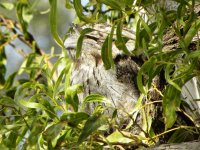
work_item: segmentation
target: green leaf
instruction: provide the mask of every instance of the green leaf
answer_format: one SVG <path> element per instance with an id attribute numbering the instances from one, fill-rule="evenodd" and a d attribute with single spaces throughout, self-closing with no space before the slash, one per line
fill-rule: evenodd
<path id="1" fill-rule="evenodd" d="M 108 41 L 109 37 L 108 35 L 104 42 L 102 46 L 101 51 L 102 60 L 104 64 L 104 66 L 106 70 L 111 68 L 111 64 L 109 60 L 108 58 L 107 60 L 108 56 L 107 54 L 108 50 Z"/>
<path id="2" fill-rule="evenodd" d="M 114 9 L 118 10 L 122 10 L 125 6 L 125 3 L 122 2 L 122 0 L 117 0 L 119 1 L 113 0 L 97 0 L 97 2 L 103 3 L 108 6 L 109 6 Z"/>
<path id="3" fill-rule="evenodd" d="M 4 49 L 0 49 L 0 89 L 2 89 L 4 87 L 5 81 L 6 65 L 6 57 Z"/>
<path id="4" fill-rule="evenodd" d="M 13 107 L 13 108 L 17 107 L 17 105 L 15 101 L 9 97 L 2 97 L 0 100 L 0 105 L 7 107 Z"/>
<path id="5" fill-rule="evenodd" d="M 52 108 L 52 107 L 48 101 L 44 100 L 40 103 L 42 104 L 39 103 L 22 100 L 19 100 L 19 104 L 25 107 L 30 108 L 39 109 L 43 110 L 47 112 L 48 115 L 49 113 L 52 119 L 55 118 L 58 120 L 58 118 L 55 113 L 53 109 Z"/>
<path id="6" fill-rule="evenodd" d="M 200 25 L 200 19 L 196 20 L 192 23 L 192 25 L 187 33 L 184 38 L 185 47 L 188 47 L 191 42 L 193 38 L 197 33 L 199 31 Z"/>
<path id="7" fill-rule="evenodd" d="M 157 60 L 156 57 L 151 57 L 150 59 L 143 64 L 137 75 L 137 82 L 138 88 L 143 94 L 147 93 L 146 85 L 147 84 L 143 85 L 143 73 L 144 75 L 147 74 L 148 76 L 148 88 L 151 83 L 153 78 L 156 74 L 154 72 L 155 64 Z"/>
<path id="8" fill-rule="evenodd" d="M 90 28 L 86 28 L 82 30 L 79 37 L 77 42 L 76 53 L 76 59 L 78 59 L 81 53 L 81 51 L 83 43 L 84 37 L 86 34 L 91 32 L 95 30 Z"/>
<path id="9" fill-rule="evenodd" d="M 141 143 L 141 139 L 140 141 L 139 137 L 136 136 L 131 134 L 130 132 L 126 132 L 122 131 L 120 132 L 117 130 L 111 134 L 106 138 L 109 143 L 113 143 L 128 144 L 137 144 Z M 133 138 L 134 136 L 134 140 Z M 131 138 L 128 138 L 129 137 Z"/>
<path id="10" fill-rule="evenodd" d="M 11 74 L 7 79 L 5 83 L 4 88 L 7 89 L 11 88 L 12 84 L 13 85 L 15 77 L 17 73 L 18 72 L 15 72 Z"/>
<path id="11" fill-rule="evenodd" d="M 51 140 L 54 140 L 60 133 L 64 127 L 65 125 L 65 123 L 60 122 L 56 124 L 54 124 L 52 125 L 47 128 L 42 134 L 43 137 L 46 141 L 51 142 L 53 141 Z"/>
<path id="12" fill-rule="evenodd" d="M 75 85 L 68 87 L 65 92 L 65 96 L 66 102 L 72 106 L 73 107 L 74 111 L 78 111 L 79 102 L 77 94 L 83 91 L 83 89 L 81 85 Z"/>
<path id="13" fill-rule="evenodd" d="M 107 119 L 104 115 L 94 114 L 93 116 L 89 117 L 84 126 L 78 140 L 78 144 L 82 143 L 88 136 L 92 135 L 93 132 L 97 130 L 97 129 L 103 125 L 105 125 L 107 123 Z"/>
<path id="14" fill-rule="evenodd" d="M 105 96 L 97 94 L 90 94 L 89 96 L 85 97 L 83 103 L 91 103 L 95 102 L 106 103 L 110 103 L 111 105 L 111 103 Z"/>
<path id="15" fill-rule="evenodd" d="M 71 2 L 69 1 L 71 0 L 65 0 L 65 6 L 68 10 L 69 9 L 73 8 L 73 6 Z"/>
<path id="16" fill-rule="evenodd" d="M 84 120 L 87 120 L 89 116 L 87 113 L 83 112 L 79 112 L 73 113 L 74 112 L 70 112 L 68 113 L 61 114 L 63 115 L 60 117 L 61 122 L 62 121 L 67 121 L 68 125 L 74 127 L 75 127 L 81 122 Z"/>
<path id="17" fill-rule="evenodd" d="M 168 64 L 167 65 L 165 71 L 165 78 L 169 84 L 173 85 L 177 90 L 181 91 L 181 89 L 178 84 L 177 84 L 170 79 L 170 74 L 173 68 L 174 67 Z"/>
<path id="18" fill-rule="evenodd" d="M 50 6 L 51 6 L 50 9 L 50 26 L 51 32 L 57 44 L 63 48 L 64 48 L 64 45 L 62 40 L 59 35 L 57 31 L 57 0 L 49 0 Z"/>
<path id="19" fill-rule="evenodd" d="M 89 17 L 85 16 L 83 12 L 83 8 L 81 4 L 81 0 L 74 0 L 73 2 L 76 13 L 80 20 L 84 21 L 88 23 L 95 23 L 96 21 L 95 17 L 94 19 L 95 16 L 91 15 L 93 16 Z"/>
<path id="20" fill-rule="evenodd" d="M 0 5 L 0 7 L 4 8 L 8 10 L 12 10 L 14 7 L 15 6 L 11 3 L 7 2 L 1 2 Z"/>
<path id="21" fill-rule="evenodd" d="M 104 64 L 105 68 L 105 69 L 109 69 L 114 66 L 114 62 L 112 56 L 112 46 L 113 36 L 115 25 L 113 25 L 110 33 L 105 40 L 102 46 L 101 51 L 102 60 Z"/>
<path id="22" fill-rule="evenodd" d="M 178 143 L 185 142 L 187 140 L 193 139 L 194 138 L 192 134 L 194 134 L 190 131 L 185 129 L 178 129 L 180 130 L 176 130 L 172 135 L 168 141 L 168 143 Z"/>
<path id="23" fill-rule="evenodd" d="M 171 128 L 174 124 L 177 118 L 176 110 L 180 107 L 181 100 L 180 98 L 180 94 L 181 94 L 179 90 L 177 90 L 174 86 L 168 85 L 164 94 L 162 105 L 163 109 L 163 113 L 165 121 L 165 129 Z"/>
<path id="24" fill-rule="evenodd" d="M 130 51 L 128 49 L 125 44 L 124 39 L 122 35 L 122 31 L 123 23 L 121 19 L 120 21 L 117 25 L 116 34 L 117 37 L 115 38 L 117 38 L 115 43 L 116 47 L 120 50 L 124 50 L 122 51 L 127 55 L 131 55 Z"/>
<path id="25" fill-rule="evenodd" d="M 11 131 L 8 136 L 8 138 L 4 139 L 3 142 L 8 148 L 16 148 L 16 141 L 18 136 L 15 131 Z"/>
<path id="26" fill-rule="evenodd" d="M 22 0 L 24 1 L 18 1 L 17 4 L 16 8 L 17 12 L 17 16 L 23 32 L 23 34 L 25 38 L 25 39 L 29 39 L 30 38 L 29 35 L 28 30 L 27 32 L 28 28 L 28 24 L 31 18 L 26 19 L 28 18 L 26 17 L 30 15 L 26 14 L 29 12 L 29 8 L 27 7 L 29 7 L 28 2 L 27 0 Z"/>

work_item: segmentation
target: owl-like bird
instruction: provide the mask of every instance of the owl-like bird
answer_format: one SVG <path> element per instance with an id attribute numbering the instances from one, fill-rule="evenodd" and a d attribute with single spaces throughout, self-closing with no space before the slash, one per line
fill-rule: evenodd
<path id="1" fill-rule="evenodd" d="M 71 80 L 72 85 L 79 84 L 83 84 L 84 92 L 78 95 L 80 101 L 90 94 L 99 94 L 103 95 L 109 99 L 111 103 L 113 108 L 116 108 L 123 111 L 127 113 L 131 112 L 139 96 L 139 93 L 136 85 L 135 84 L 136 75 L 139 69 L 139 67 L 130 57 L 123 55 L 121 51 L 119 51 L 113 43 L 112 49 L 112 53 L 115 65 L 112 69 L 106 70 L 103 63 L 101 55 L 101 47 L 107 35 L 110 31 L 111 27 L 106 25 L 101 24 L 97 24 L 92 27 L 94 31 L 86 35 L 83 42 L 81 56 L 77 59 L 75 59 L 76 48 L 77 42 L 79 35 L 78 31 L 73 32 L 65 41 L 65 46 L 70 57 L 74 60 L 74 64 L 71 77 L 72 81 Z M 134 38 L 134 34 L 128 31 L 123 31 L 124 36 L 126 36 Z M 91 113 L 94 108 L 94 104 L 89 104 L 86 111 Z M 127 42 L 127 47 L 131 47 L 135 43 Z"/>

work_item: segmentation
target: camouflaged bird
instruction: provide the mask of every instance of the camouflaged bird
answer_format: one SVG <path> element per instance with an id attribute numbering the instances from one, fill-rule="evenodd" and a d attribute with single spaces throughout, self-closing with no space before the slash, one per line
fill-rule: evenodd
<path id="1" fill-rule="evenodd" d="M 79 58 L 75 59 L 76 48 L 77 42 L 79 36 L 79 31 L 76 29 L 72 32 L 66 40 L 64 44 L 70 57 L 74 60 L 74 64 L 71 77 L 71 85 L 79 84 L 83 84 L 84 92 L 78 95 L 80 101 L 83 101 L 84 97 L 88 96 L 90 94 L 99 94 L 103 95 L 109 99 L 111 103 L 111 107 L 115 108 L 124 112 L 129 113 L 133 110 L 134 104 L 138 101 L 139 94 L 135 81 L 136 75 L 139 69 L 139 67 L 130 57 L 123 55 L 121 51 L 113 44 L 112 49 L 112 53 L 115 65 L 112 69 L 106 70 L 103 63 L 101 55 L 101 47 L 108 33 L 110 33 L 111 27 L 107 25 L 103 24 L 96 24 L 91 28 L 95 30 L 94 31 L 86 35 L 83 42 L 81 54 Z M 124 29 L 123 35 L 132 39 L 136 36 L 130 31 Z M 89 104 L 86 111 L 90 113 L 93 111 L 95 104 Z M 128 42 L 127 41 L 127 45 L 131 50 L 134 43 Z M 85 26 L 81 29 L 86 28 Z M 113 39 L 114 44 L 115 39 Z"/>

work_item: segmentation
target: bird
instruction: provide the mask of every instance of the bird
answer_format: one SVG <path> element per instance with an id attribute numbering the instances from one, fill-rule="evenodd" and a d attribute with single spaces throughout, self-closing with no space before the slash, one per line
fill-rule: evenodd
<path id="1" fill-rule="evenodd" d="M 110 104 L 105 104 L 104 103 L 105 107 L 109 107 L 109 115 L 111 115 L 116 109 L 120 111 L 121 118 L 123 118 L 127 115 L 131 113 L 140 95 L 139 91 L 136 84 L 136 76 L 138 71 L 140 67 L 132 58 L 123 54 L 114 44 L 115 38 L 113 38 L 112 53 L 114 63 L 114 67 L 108 70 L 104 66 L 101 55 L 101 47 L 106 38 L 107 34 L 111 31 L 111 26 L 104 24 L 95 24 L 91 27 L 94 31 L 86 35 L 83 41 L 83 43 L 80 57 L 77 59 L 75 58 L 76 52 L 77 41 L 80 35 L 79 28 L 73 27 L 74 29 L 67 38 L 64 43 L 66 49 L 69 57 L 73 60 L 73 67 L 71 75 L 71 85 L 82 84 L 84 91 L 78 94 L 79 101 L 82 103 L 85 97 L 91 94 L 99 94 L 105 96 L 110 102 Z M 96 104 L 88 104 L 85 111 L 89 113 L 92 113 Z M 123 33 L 125 35 L 134 38 L 135 34 L 128 30 L 124 30 Z M 131 50 L 131 42 L 127 42 L 127 46 Z M 82 29 L 87 28 L 87 27 L 82 27 Z"/>

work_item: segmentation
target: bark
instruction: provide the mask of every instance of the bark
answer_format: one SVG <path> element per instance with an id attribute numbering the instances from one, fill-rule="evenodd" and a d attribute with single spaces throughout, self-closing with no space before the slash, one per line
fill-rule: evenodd
<path id="1" fill-rule="evenodd" d="M 149 150 L 199 150 L 200 148 L 200 141 L 191 141 L 193 142 L 188 142 L 173 144 L 165 144 L 151 148 L 146 149 Z"/>

